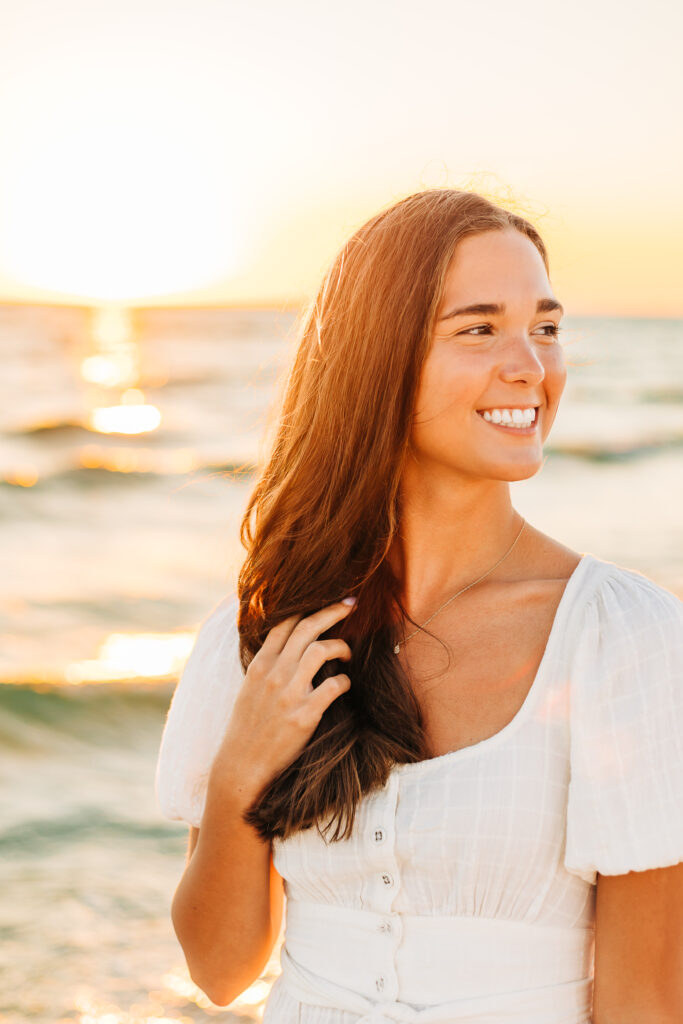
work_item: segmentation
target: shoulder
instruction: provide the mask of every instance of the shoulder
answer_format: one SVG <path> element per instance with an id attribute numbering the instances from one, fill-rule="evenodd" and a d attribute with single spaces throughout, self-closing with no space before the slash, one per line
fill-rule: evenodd
<path id="1" fill-rule="evenodd" d="M 583 630 L 595 633 L 595 638 L 605 651 L 617 644 L 626 644 L 632 651 L 642 645 L 649 649 L 658 642 L 679 644 L 683 643 L 683 603 L 677 594 L 638 571 L 588 554 L 583 581 L 583 599 L 580 603 L 583 614 Z"/>
<path id="2" fill-rule="evenodd" d="M 566 641 L 570 677 L 572 739 L 593 736 L 592 749 L 602 742 L 618 727 L 624 735 L 636 732 L 656 718 L 669 716 L 669 729 L 683 725 L 683 603 L 676 594 L 637 571 L 592 556 L 584 563 Z"/>
<path id="3" fill-rule="evenodd" d="M 221 598 L 199 624 L 195 640 L 195 647 L 201 646 L 206 649 L 228 645 L 239 641 L 237 626 L 238 598 L 236 593 L 230 592 Z"/>
<path id="4" fill-rule="evenodd" d="M 626 624 L 644 625 L 650 620 L 661 618 L 681 621 L 683 603 L 678 595 L 639 571 L 602 558 L 590 552 L 579 552 L 536 530 L 532 530 L 533 540 L 525 555 L 525 571 L 533 567 L 532 578 L 567 584 L 568 603 L 574 612 L 588 620 L 592 618 L 599 620 L 601 625 L 609 624 L 616 630 Z"/>
<path id="5" fill-rule="evenodd" d="M 172 706 L 177 703 L 195 703 L 216 690 L 224 689 L 233 677 L 240 674 L 241 665 L 239 654 L 240 639 L 237 624 L 238 600 L 236 595 L 228 594 L 215 604 L 198 626 L 193 644 L 174 693 Z"/>
<path id="6" fill-rule="evenodd" d="M 200 623 L 193 646 L 184 667 L 173 698 L 174 703 L 197 703 L 210 696 L 212 700 L 219 695 L 226 697 L 242 674 L 239 652 L 240 639 L 237 624 L 238 600 L 236 594 L 230 593 L 217 602 Z"/>
<path id="7" fill-rule="evenodd" d="M 570 674 L 570 776 L 565 867 L 591 882 L 597 874 L 618 874 L 669 865 L 683 859 L 683 818 L 679 812 L 683 797 L 683 612 L 683 604 L 676 594 L 635 570 L 591 557 L 578 607 Z"/>
<path id="8" fill-rule="evenodd" d="M 240 639 L 237 625 L 238 597 L 232 593 L 222 598 L 201 621 L 191 650 L 173 694 L 163 729 L 156 769 L 156 787 L 160 808 L 167 818 L 183 820 L 198 827 L 202 812 L 206 779 L 245 675 L 240 658 Z"/>

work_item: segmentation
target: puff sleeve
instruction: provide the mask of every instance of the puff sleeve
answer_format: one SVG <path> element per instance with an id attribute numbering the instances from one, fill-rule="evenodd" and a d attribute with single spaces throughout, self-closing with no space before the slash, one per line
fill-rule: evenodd
<path id="1" fill-rule="evenodd" d="M 669 866 L 683 861 L 683 604 L 674 594 L 636 571 L 615 566 L 605 577 L 584 610 L 578 644 L 579 655 L 572 673 L 570 692 L 570 772 L 564 864 L 567 870 L 594 884 L 598 873 L 609 875 Z"/>
<path id="2" fill-rule="evenodd" d="M 204 809 L 209 771 L 224 735 L 228 719 L 244 676 L 239 656 L 239 636 L 237 628 L 238 597 L 232 593 L 218 603 L 200 625 L 195 641 L 175 689 L 167 714 L 161 740 L 155 774 L 155 792 L 159 808 L 165 817 L 199 827 Z"/>

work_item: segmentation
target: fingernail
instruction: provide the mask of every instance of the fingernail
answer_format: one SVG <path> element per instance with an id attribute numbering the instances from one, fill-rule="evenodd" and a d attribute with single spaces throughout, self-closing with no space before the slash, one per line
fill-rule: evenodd
<path id="1" fill-rule="evenodd" d="M 357 600 L 356 596 L 348 596 L 343 598 L 341 602 L 347 605 L 352 606 L 356 604 Z"/>

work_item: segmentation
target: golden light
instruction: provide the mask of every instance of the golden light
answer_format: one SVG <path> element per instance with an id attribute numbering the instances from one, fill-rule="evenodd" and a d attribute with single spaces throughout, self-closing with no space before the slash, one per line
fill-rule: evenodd
<path id="1" fill-rule="evenodd" d="M 65 670 L 65 679 L 69 684 L 78 685 L 87 682 L 102 682 L 140 678 L 160 678 L 178 674 L 182 669 L 194 642 L 195 634 L 191 632 L 179 632 L 172 634 L 130 634 L 114 633 L 109 635 L 100 646 L 97 658 L 81 660 L 68 665 Z"/>
<path id="2" fill-rule="evenodd" d="M 130 388 L 122 395 L 121 404 L 115 406 L 101 407 L 94 408 L 90 413 L 88 419 L 90 429 L 102 433 L 108 434 L 115 433 L 133 435 L 150 432 L 156 429 L 161 421 L 161 414 L 155 405 L 145 404 L 143 392 L 138 389 Z"/>
<path id="3" fill-rule="evenodd" d="M 90 333 L 93 340 L 99 348 L 106 350 L 116 349 L 125 344 L 132 342 L 134 335 L 134 328 L 132 312 L 127 308 L 120 306 L 107 306 L 96 308 L 92 311 Z"/>
<path id="4" fill-rule="evenodd" d="M 34 466 L 28 465 L 23 466 L 23 467 L 7 471 L 4 476 L 5 482 L 18 486 L 27 487 L 35 486 L 39 478 L 38 470 Z"/>
<path id="5" fill-rule="evenodd" d="M 95 351 L 82 360 L 80 370 L 82 378 L 89 383 L 104 387 L 130 387 L 138 382 L 140 372 L 139 361 L 139 350 L 136 342 L 133 316 L 130 310 L 124 307 L 97 307 L 91 312 L 90 338 Z"/>
<path id="6" fill-rule="evenodd" d="M 159 1015 L 163 1012 L 163 1007 L 159 1006 L 157 1011 L 153 1003 L 143 1007 L 133 1006 L 130 1011 L 125 1011 L 111 1003 L 99 1002 L 88 993 L 78 993 L 74 999 L 74 1006 L 79 1015 L 75 1022 L 73 1017 L 61 1018 L 61 1024 L 180 1024 L 189 1018 L 168 1017 Z M 135 1011 L 139 1009 L 140 1013 Z"/>
<path id="7" fill-rule="evenodd" d="M 162 981 L 166 989 L 192 1002 L 199 1007 L 203 1009 L 207 1009 L 211 1008 L 215 1005 L 209 999 L 188 976 L 172 971 L 163 976 Z"/>
<path id="8" fill-rule="evenodd" d="M 251 1008 L 260 1005 L 268 996 L 271 986 L 270 984 L 263 980 L 259 979 L 250 985 L 231 1005 L 231 1008 L 238 1013 L 240 1008 Z"/>
<path id="9" fill-rule="evenodd" d="M 104 387 L 116 387 L 127 386 L 137 381 L 137 373 L 136 360 L 127 353 L 118 353 L 110 356 L 92 356 L 85 358 L 81 364 L 81 375 L 85 381 Z"/>
<path id="10" fill-rule="evenodd" d="M 264 1004 L 273 983 L 258 979 L 247 988 L 241 995 L 230 1004 L 230 1009 L 234 1014 L 238 1014 L 242 1011 L 248 1012 L 250 1020 L 261 1019 L 263 1012 Z M 214 1005 L 198 987 L 187 977 L 175 972 L 168 972 L 162 979 L 167 989 L 176 994 L 204 1009 L 211 1009 Z"/>
<path id="11" fill-rule="evenodd" d="M 16 130 L 14 148 L 4 156 L 3 180 L 13 202 L 4 210 L 3 247 L 5 265 L 19 284 L 98 300 L 127 301 L 202 287 L 234 271 L 236 230 L 228 228 L 229 214 L 217 222 L 217 196 L 223 208 L 228 201 L 217 167 L 198 163 L 197 154 L 181 133 L 161 132 L 150 146 L 150 125 L 146 110 L 135 110 L 135 83 L 130 82 L 130 96 L 119 98 L 120 117 L 109 119 L 100 89 L 94 88 L 90 98 L 81 93 L 52 112 L 45 104 L 31 112 L 30 97 L 24 95 L 23 114 L 32 130 Z"/>
<path id="12" fill-rule="evenodd" d="M 122 404 L 128 406 L 136 406 L 144 403 L 144 392 L 137 388 L 128 388 L 121 397 Z"/>
<path id="13" fill-rule="evenodd" d="M 201 456 L 190 448 L 163 450 L 157 450 L 146 448 L 120 448 L 102 447 L 98 445 L 86 445 L 81 448 L 79 457 L 80 463 L 84 468 L 95 469 L 103 468 L 113 472 L 131 472 L 171 474 L 186 474 L 204 464 Z"/>

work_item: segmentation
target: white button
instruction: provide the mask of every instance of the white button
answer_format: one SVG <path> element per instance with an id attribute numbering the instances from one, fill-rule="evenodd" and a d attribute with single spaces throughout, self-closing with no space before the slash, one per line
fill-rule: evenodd
<path id="1" fill-rule="evenodd" d="M 373 836 L 374 842 L 380 844 L 384 842 L 386 838 L 386 833 L 383 828 L 379 827 L 374 830 Z"/>
<path id="2" fill-rule="evenodd" d="M 392 876 L 388 873 L 384 873 L 381 877 L 384 884 L 389 887 L 394 884 L 394 880 Z"/>
<path id="3" fill-rule="evenodd" d="M 392 931 L 392 927 L 391 922 L 387 921 L 383 921 L 378 926 L 378 931 L 384 933 L 390 934 Z"/>
<path id="4" fill-rule="evenodd" d="M 376 987 L 378 991 L 382 991 L 384 987 L 385 980 L 384 977 L 379 976 L 376 980 Z"/>

